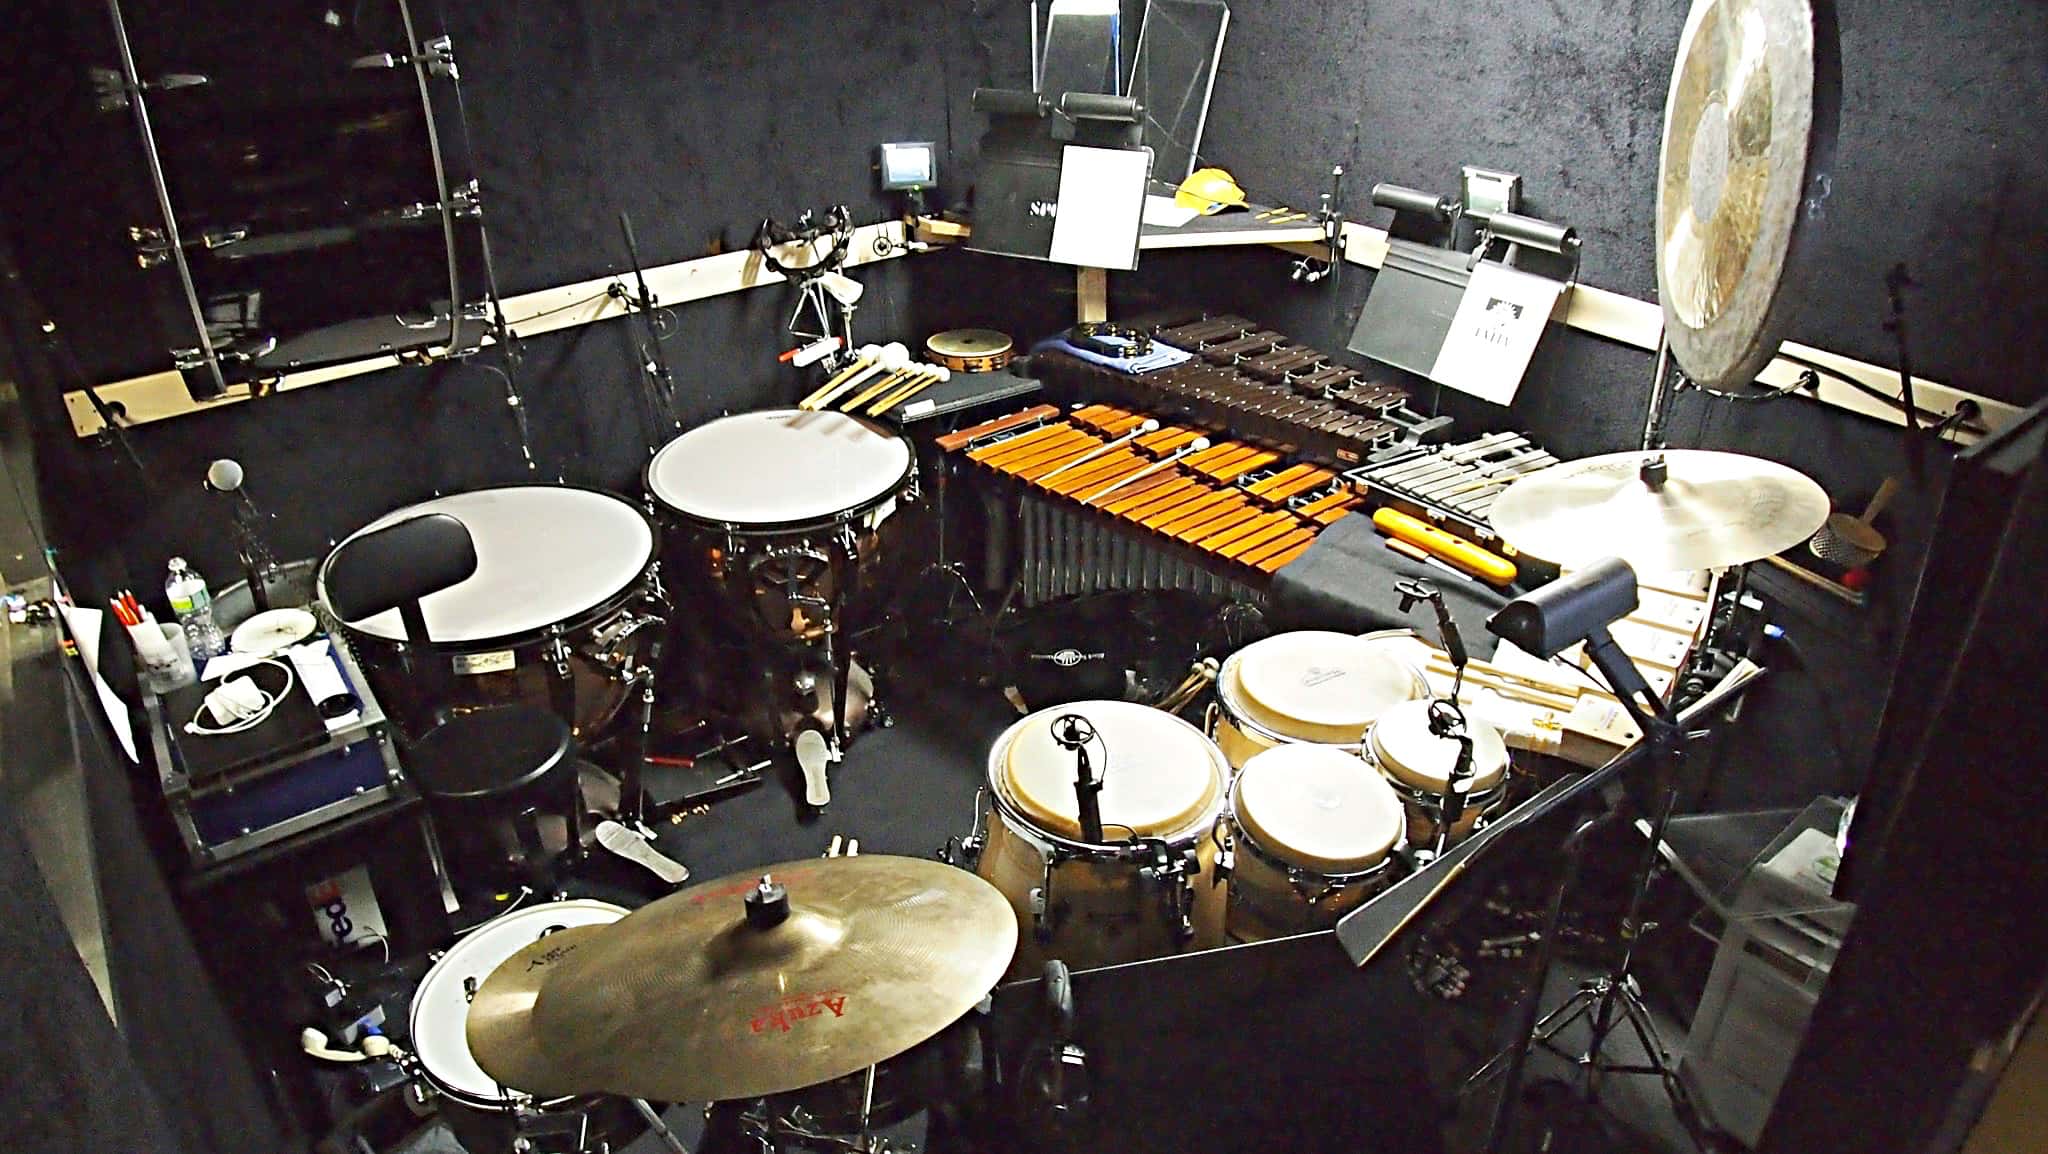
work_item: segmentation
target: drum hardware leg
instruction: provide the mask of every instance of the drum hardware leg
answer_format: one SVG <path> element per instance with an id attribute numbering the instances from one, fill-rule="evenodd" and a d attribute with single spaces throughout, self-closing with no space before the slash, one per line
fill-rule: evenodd
<path id="1" fill-rule="evenodd" d="M 662 1144 L 675 1154 L 690 1154 L 689 1150 L 665 1123 L 658 1114 L 646 1100 L 638 1098 L 630 1098 L 630 1102 Z"/>

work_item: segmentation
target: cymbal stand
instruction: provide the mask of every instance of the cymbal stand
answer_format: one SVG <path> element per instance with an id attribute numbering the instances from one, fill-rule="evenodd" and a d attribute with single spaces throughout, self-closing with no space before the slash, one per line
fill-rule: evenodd
<path id="1" fill-rule="evenodd" d="M 1676 771 L 1688 733 L 1602 626 L 1587 636 L 1586 650 L 1614 693 L 1645 736 L 1661 794 L 1644 849 L 1631 879 L 1630 899 L 1620 924 L 1622 955 L 1610 970 L 1586 981 L 1563 1003 L 1538 1019 L 1536 1014 L 1553 956 L 1568 892 L 1576 887 L 1584 842 L 1594 827 L 1614 818 L 1616 810 L 1581 824 L 1565 842 L 1566 869 L 1546 916 L 1522 1013 L 1527 1030 L 1467 1077 L 1459 1093 L 1468 1093 L 1503 1069 L 1507 1075 L 1495 1104 L 1486 1149 L 1497 1153 L 1506 1141 L 1527 1058 L 1533 1046 L 1541 1045 L 1586 1071 L 1586 1102 L 1597 1105 L 1602 1077 L 1616 1073 L 1658 1077 L 1678 1121 L 1698 1149 L 1706 1150 L 1706 1125 L 1679 1076 L 1635 980 L 1633 970 L 1644 905 L 1678 792 Z M 1613 1062 L 1602 1055 L 1608 1040 L 1622 1023 L 1631 1029 L 1646 1058 L 1640 1063 Z M 1578 1053 L 1566 1052 L 1553 1039 L 1580 1019 L 1589 1019 L 1589 1039 Z"/>
<path id="2" fill-rule="evenodd" d="M 1667 447 L 1667 436 L 1669 413 L 1673 392 L 1669 387 L 1670 357 L 1668 339 L 1660 338 L 1654 365 L 1650 400 L 1641 447 L 1644 451 L 1660 451 Z"/>

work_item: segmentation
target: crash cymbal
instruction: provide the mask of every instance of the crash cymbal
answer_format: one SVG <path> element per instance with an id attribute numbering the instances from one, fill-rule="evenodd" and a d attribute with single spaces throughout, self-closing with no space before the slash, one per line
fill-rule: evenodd
<path id="1" fill-rule="evenodd" d="M 1803 235 L 1824 219 L 1839 104 L 1839 49 L 1831 0 L 1703 0 L 1693 6 L 1682 35 L 1668 95 L 1658 183 L 1656 270 L 1669 347 L 1688 377 L 1707 387 L 1732 388 L 1749 383 L 1776 353 L 1789 306 L 1781 283 L 1795 266 Z"/>
<path id="2" fill-rule="evenodd" d="M 1826 521 L 1831 506 L 1822 488 L 1803 474 L 1774 462 L 1731 453 L 1697 450 L 1665 450 L 1661 452 L 1625 452 L 1565 462 L 1513 481 L 1489 509 L 1493 529 L 1518 550 L 1570 567 L 1617 555 L 1643 573 L 1717 568 L 1759 560 L 1804 541 Z M 1661 458 L 1666 472 L 1660 488 L 1653 488 L 1645 466 Z"/>
<path id="3" fill-rule="evenodd" d="M 999 981 L 1015 950 L 1016 915 L 998 890 L 973 874 L 929 860 L 866 855 L 797 861 L 736 874 L 665 897 L 584 938 L 545 975 L 525 1025 L 502 1036 L 473 1024 L 469 1039 L 480 1065 L 495 1077 L 518 1076 L 527 1090 L 544 1095 L 597 1092 L 672 1101 L 748 1099 L 809 1086 L 859 1071 L 925 1041 L 969 1011 Z M 515 1006 L 524 979 L 499 970 L 483 985 L 494 1001 Z M 783 901 L 759 900 L 763 874 Z M 530 1054 L 544 1055 L 544 1071 L 526 1067 Z"/>
<path id="4" fill-rule="evenodd" d="M 600 1077 L 601 1073 L 585 1070 L 579 1078 L 558 1060 L 544 1054 L 533 1032 L 531 1010 L 544 980 L 609 925 L 585 925 L 559 929 L 533 942 L 496 967 L 478 988 L 469 1005 L 466 1027 L 467 1043 L 487 1073 L 509 1088 L 532 1094 L 535 1087 L 561 1081 L 575 1082 Z"/>

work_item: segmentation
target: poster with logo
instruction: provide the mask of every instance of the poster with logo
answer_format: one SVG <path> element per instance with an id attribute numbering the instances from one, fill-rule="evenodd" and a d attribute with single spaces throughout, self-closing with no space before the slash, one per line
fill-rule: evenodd
<path id="1" fill-rule="evenodd" d="M 1429 378 L 1450 387 L 1503 406 L 1512 402 L 1563 286 L 1559 282 L 1519 271 L 1493 261 L 1482 261 L 1472 274 Z"/>

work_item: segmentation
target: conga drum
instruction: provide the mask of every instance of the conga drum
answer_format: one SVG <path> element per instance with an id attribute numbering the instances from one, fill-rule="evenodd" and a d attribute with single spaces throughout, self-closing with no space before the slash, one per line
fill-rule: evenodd
<path id="1" fill-rule="evenodd" d="M 1328 746 L 1295 743 L 1271 748 L 1252 757 L 1233 780 L 1226 809 L 1215 829 L 1219 861 L 1228 860 L 1226 932 L 1231 941 L 1248 941 L 1332 928 L 1341 916 L 1390 884 L 1392 853 L 1405 844 L 1408 822 L 1398 793 L 1359 755 Z"/>
<path id="2" fill-rule="evenodd" d="M 1418 700 L 1398 704 L 1382 714 L 1366 737 L 1364 756 L 1401 795 L 1408 814 L 1408 839 L 1417 846 L 1433 844 L 1444 789 L 1458 758 L 1459 744 L 1454 738 L 1436 735 L 1429 727 L 1430 701 Z M 1473 741 L 1472 778 L 1463 813 L 1451 830 L 1449 842 L 1455 842 L 1470 834 L 1479 820 L 1497 809 L 1506 798 L 1510 756 L 1499 730 L 1467 713 L 1466 728 Z"/>
<path id="3" fill-rule="evenodd" d="M 1390 706 L 1427 695 L 1429 684 L 1408 658 L 1407 630 L 1361 636 L 1322 631 L 1280 633 L 1247 646 L 1226 658 L 1218 672 L 1210 731 L 1233 767 L 1243 767 L 1254 755 L 1283 744 L 1301 742 L 1358 750 L 1367 728 Z"/>
<path id="4" fill-rule="evenodd" d="M 1227 767 L 1219 750 L 1192 725 L 1166 712 L 1122 701 L 1083 701 L 1036 712 L 1011 725 L 990 750 L 985 803 L 986 838 L 977 872 L 1003 892 L 1017 912 L 1021 935 L 1011 977 L 1036 976 L 1047 959 L 1056 958 L 1079 970 L 1221 945 L 1221 898 L 1208 876 L 1215 846 L 1207 835 L 1223 805 Z M 1104 841 L 1083 841 L 1076 788 L 1076 757 L 1054 739 L 1053 722 L 1070 713 L 1082 716 L 1098 735 L 1088 753 L 1104 784 L 1098 799 Z"/>

